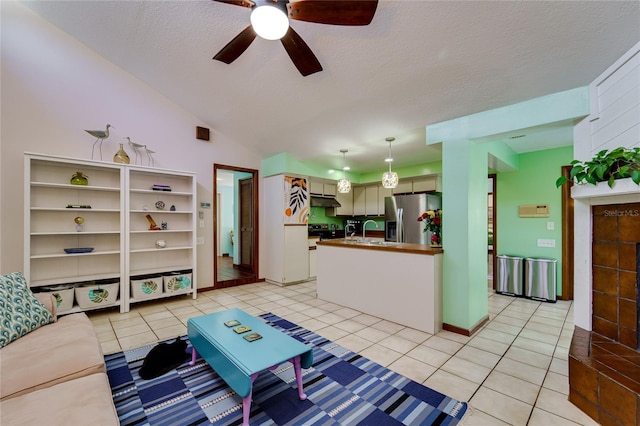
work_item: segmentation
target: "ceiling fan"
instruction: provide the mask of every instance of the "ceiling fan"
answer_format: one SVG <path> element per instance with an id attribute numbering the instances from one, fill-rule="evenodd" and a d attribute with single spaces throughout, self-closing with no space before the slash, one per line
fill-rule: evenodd
<path id="1" fill-rule="evenodd" d="M 251 9 L 251 23 L 212 58 L 229 64 L 236 60 L 248 47 L 253 41 L 257 35 L 270 40 L 280 40 L 292 61 L 301 74 L 305 76 L 322 71 L 322 67 L 313 52 L 300 36 L 289 25 L 289 19 L 325 24 L 355 26 L 364 26 L 370 23 L 376 11 L 378 0 L 299 0 L 295 1 L 283 0 L 213 0 L 223 3 L 245 7 Z M 279 28 L 272 33 L 275 27 Z"/>

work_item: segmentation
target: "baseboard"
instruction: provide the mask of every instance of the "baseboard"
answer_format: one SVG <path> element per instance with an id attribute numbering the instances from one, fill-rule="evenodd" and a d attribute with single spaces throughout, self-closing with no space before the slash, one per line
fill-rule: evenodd
<path id="1" fill-rule="evenodd" d="M 466 336 L 471 336 L 484 326 L 489 320 L 489 315 L 486 315 L 472 327 L 469 329 L 462 328 L 451 324 L 443 323 L 442 327 L 443 329 L 454 333 L 459 334 Z"/>

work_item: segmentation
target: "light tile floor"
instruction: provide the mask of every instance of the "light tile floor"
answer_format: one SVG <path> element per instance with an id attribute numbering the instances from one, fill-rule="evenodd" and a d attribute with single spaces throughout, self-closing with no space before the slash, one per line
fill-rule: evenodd
<path id="1" fill-rule="evenodd" d="M 166 299 L 134 305 L 129 313 L 122 314 L 112 311 L 97 311 L 89 314 L 99 336 L 104 353 L 111 353 L 186 334 L 186 322 L 190 317 L 236 307 L 254 315 L 272 312 L 414 380 L 454 398 L 469 402 L 470 408 L 461 422 L 465 425 L 597 425 L 594 421 L 568 401 L 568 351 L 573 329 L 573 311 L 571 302 L 559 301 L 555 304 L 491 294 L 488 299 L 490 322 L 471 338 L 446 331 L 432 335 L 316 298 L 316 281 L 306 283 L 284 287 L 266 283 L 258 283 L 200 293 L 196 300 L 186 296 Z"/>

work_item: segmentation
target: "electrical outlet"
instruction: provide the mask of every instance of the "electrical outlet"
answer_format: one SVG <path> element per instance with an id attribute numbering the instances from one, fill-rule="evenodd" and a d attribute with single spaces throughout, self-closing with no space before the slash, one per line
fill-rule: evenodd
<path id="1" fill-rule="evenodd" d="M 537 246 L 540 247 L 553 248 L 556 246 L 556 242 L 555 239 L 538 239 L 537 242 Z"/>
<path id="2" fill-rule="evenodd" d="M 547 221 L 547 230 L 554 230 L 555 228 L 555 223 L 553 221 L 549 221 L 548 223 Z"/>
<path id="3" fill-rule="evenodd" d="M 205 241 L 204 237 L 198 237 L 197 240 L 197 245 L 204 245 Z"/>

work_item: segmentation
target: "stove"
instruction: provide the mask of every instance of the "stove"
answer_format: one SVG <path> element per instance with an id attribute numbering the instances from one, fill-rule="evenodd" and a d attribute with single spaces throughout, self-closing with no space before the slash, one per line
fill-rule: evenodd
<path id="1" fill-rule="evenodd" d="M 340 238 L 341 237 L 336 235 L 337 225 L 319 224 L 308 224 L 308 236 L 316 236 L 320 237 L 320 240 L 325 240 L 329 239 Z"/>

